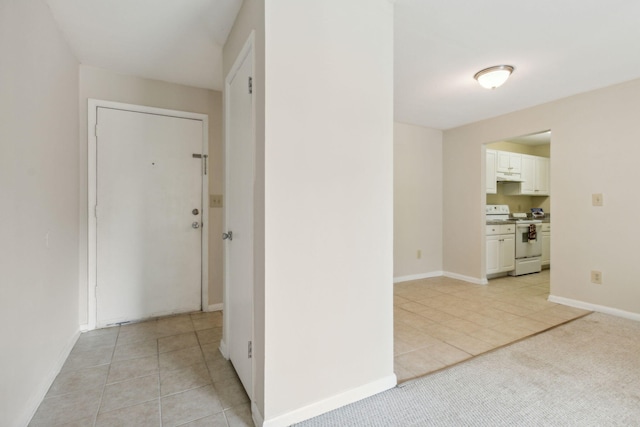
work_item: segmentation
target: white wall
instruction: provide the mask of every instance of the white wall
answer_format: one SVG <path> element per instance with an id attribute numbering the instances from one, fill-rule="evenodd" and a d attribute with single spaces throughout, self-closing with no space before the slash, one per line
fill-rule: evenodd
<path id="1" fill-rule="evenodd" d="M 79 242 L 80 250 L 79 273 L 79 290 L 80 324 L 86 324 L 88 320 L 87 281 L 87 202 L 88 192 L 87 183 L 87 102 L 89 98 L 206 114 L 209 115 L 209 194 L 223 194 L 222 108 L 222 92 L 170 83 L 117 73 L 99 68 L 81 65 L 79 74 L 80 134 L 79 152 L 80 166 L 79 215 L 80 219 Z M 222 208 L 209 208 L 209 301 L 203 303 L 213 305 L 222 304 L 222 242 L 220 238 L 222 231 Z"/>
<path id="2" fill-rule="evenodd" d="M 442 203 L 443 199 L 442 188 L 442 131 L 395 122 L 394 127 L 394 281 L 410 280 L 442 274 Z M 421 258 L 418 257 L 417 251 L 421 251 Z"/>
<path id="3" fill-rule="evenodd" d="M 637 113 L 640 109 L 640 79 L 576 96 L 447 131 L 444 135 L 444 260 L 445 270 L 476 278 L 482 277 L 484 266 L 483 222 L 482 207 L 483 167 L 481 144 L 547 129 L 552 130 L 551 159 L 551 177 L 552 187 L 551 210 L 553 214 L 551 292 L 553 296 L 598 306 L 640 319 L 640 288 L 637 284 L 640 268 L 636 258 L 640 229 L 633 225 L 633 213 L 640 210 L 640 198 L 634 197 L 640 176 L 637 160 L 640 156 L 640 128 L 637 122 Z M 591 207 L 591 193 L 604 193 L 604 207 Z M 590 270 L 602 270 L 603 285 L 590 284 Z"/>
<path id="4" fill-rule="evenodd" d="M 265 19 L 266 96 L 265 101 L 265 389 L 264 415 L 268 425 L 287 425 L 396 385 L 393 370 L 393 314 L 392 310 L 393 234 L 393 5 L 386 0 L 327 0 L 323 1 L 271 0 L 266 2 Z"/>
<path id="5" fill-rule="evenodd" d="M 0 426 L 27 425 L 77 337 L 78 327 L 77 287 L 78 229 L 78 64 L 56 27 L 47 6 L 41 0 L 23 0 L 0 2 L 0 190 L 0 332 L 2 340 L 0 356 Z"/>

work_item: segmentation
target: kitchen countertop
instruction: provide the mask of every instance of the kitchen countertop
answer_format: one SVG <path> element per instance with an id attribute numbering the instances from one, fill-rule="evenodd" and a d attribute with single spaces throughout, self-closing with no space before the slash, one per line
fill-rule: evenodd
<path id="1" fill-rule="evenodd" d="M 486 225 L 495 225 L 510 224 L 514 224 L 518 221 L 514 220 L 509 219 L 511 220 L 488 220 L 486 221 Z M 550 217 L 546 217 L 541 219 L 542 223 L 550 223 Z"/>

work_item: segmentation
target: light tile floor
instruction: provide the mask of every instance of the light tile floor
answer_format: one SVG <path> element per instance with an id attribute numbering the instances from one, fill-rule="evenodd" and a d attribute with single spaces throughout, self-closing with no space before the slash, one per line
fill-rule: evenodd
<path id="1" fill-rule="evenodd" d="M 30 426 L 203 426 L 222 427 L 253 426 L 248 398 L 231 364 L 223 358 L 218 349 L 222 333 L 222 312 L 186 314 L 88 332 L 82 334 L 31 421 Z"/>
<path id="2" fill-rule="evenodd" d="M 488 285 L 476 285 L 445 277 L 432 278 L 401 283 L 394 285 L 394 357 L 395 372 L 400 382 L 433 372 L 590 313 L 586 311 L 549 302 L 549 269 L 538 273 L 516 277 L 507 277 L 490 280 Z"/>

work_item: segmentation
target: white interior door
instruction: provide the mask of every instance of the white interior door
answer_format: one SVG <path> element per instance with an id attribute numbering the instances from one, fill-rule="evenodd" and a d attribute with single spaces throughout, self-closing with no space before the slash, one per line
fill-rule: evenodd
<path id="1" fill-rule="evenodd" d="M 96 277 L 97 325 L 102 326 L 163 315 L 201 309 L 202 241 L 202 160 L 192 155 L 203 153 L 203 121 L 153 114 L 99 107 L 97 111 L 97 138 Z"/>
<path id="2" fill-rule="evenodd" d="M 253 372 L 249 349 L 253 334 L 253 208 L 254 186 L 254 144 L 252 95 L 250 91 L 250 79 L 252 75 L 252 54 L 249 50 L 227 84 L 227 123 L 226 156 L 226 228 L 233 233 L 232 238 L 226 240 L 226 255 L 225 286 L 227 293 L 225 309 L 225 320 L 228 324 L 226 339 L 230 358 L 249 396 L 253 395 Z"/>

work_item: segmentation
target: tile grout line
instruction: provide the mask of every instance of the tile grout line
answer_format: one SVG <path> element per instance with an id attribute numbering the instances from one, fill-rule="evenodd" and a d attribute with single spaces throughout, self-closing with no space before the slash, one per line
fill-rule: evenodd
<path id="1" fill-rule="evenodd" d="M 98 404 L 98 407 L 94 416 L 93 422 L 93 426 L 95 427 L 97 423 L 97 418 L 100 412 L 101 407 L 107 384 L 110 371 L 111 371 L 111 365 L 113 361 L 113 358 L 115 354 L 117 344 L 121 329 L 121 326 L 117 326 L 118 329 L 115 342 L 113 348 L 109 362 L 106 377 L 103 385 Z"/>

